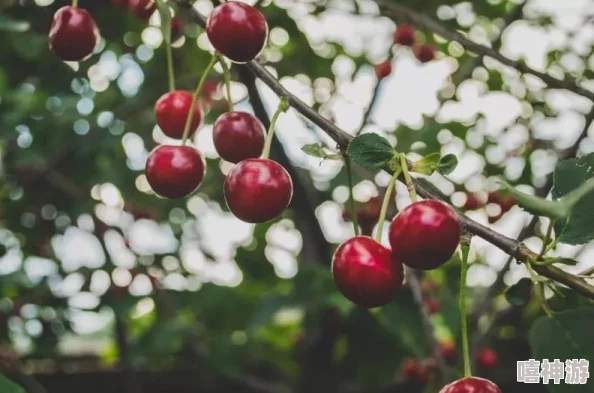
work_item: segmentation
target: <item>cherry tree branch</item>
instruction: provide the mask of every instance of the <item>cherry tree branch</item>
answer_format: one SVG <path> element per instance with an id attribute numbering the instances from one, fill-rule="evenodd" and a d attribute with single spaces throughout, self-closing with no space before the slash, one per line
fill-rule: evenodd
<path id="1" fill-rule="evenodd" d="M 347 148 L 353 137 L 322 116 L 309 106 L 287 90 L 264 66 L 254 60 L 246 64 L 250 71 L 279 96 L 286 97 L 292 107 L 328 134 L 343 150 Z M 521 262 L 527 263 L 537 259 L 538 255 L 532 251 L 524 244 L 497 232 L 463 215 L 459 215 L 460 221 L 466 231 L 480 237 L 494 245 Z M 566 272 L 552 265 L 534 265 L 534 270 L 539 274 L 557 281 L 590 298 L 594 299 L 594 287 L 581 278 Z M 173 0 L 176 4 L 190 12 L 190 16 L 193 21 L 204 27 L 207 19 L 194 8 L 189 0 Z M 435 193 L 415 180 L 416 191 L 422 198 L 440 199 Z M 559 86 L 560 81 L 547 75 L 547 80 L 551 80 L 561 88 L 566 88 L 567 82 L 564 82 Z M 446 38 L 458 37 L 459 33 L 447 34 Z M 464 38 L 474 45 L 484 49 L 491 50 Z M 594 99 L 594 94 L 584 90 L 588 94 Z M 412 11 L 412 15 L 417 15 L 416 21 L 421 17 Z M 411 13 L 406 7 L 407 13 Z M 508 59 L 508 62 L 516 63 Z M 577 92 L 574 87 L 572 91 Z"/>
<path id="2" fill-rule="evenodd" d="M 457 42 L 470 51 L 482 56 L 490 57 L 500 62 L 521 72 L 533 75 L 537 77 L 550 87 L 554 88 L 563 89 L 570 91 L 594 101 L 594 92 L 581 87 L 575 79 L 571 78 L 558 79 L 546 73 L 535 70 L 527 65 L 523 62 L 510 59 L 494 49 L 478 43 L 468 38 L 463 34 L 457 31 L 450 30 L 431 17 L 402 5 L 386 0 L 374 0 L 378 5 L 382 13 L 386 16 L 394 20 L 402 18 L 417 26 L 420 26 L 436 33 L 449 40 Z"/>

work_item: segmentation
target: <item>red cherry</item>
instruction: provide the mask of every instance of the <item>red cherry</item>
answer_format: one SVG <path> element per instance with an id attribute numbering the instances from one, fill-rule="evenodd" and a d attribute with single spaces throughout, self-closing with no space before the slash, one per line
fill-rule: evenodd
<path id="1" fill-rule="evenodd" d="M 228 1 L 219 5 L 212 11 L 207 20 L 206 27 L 207 36 L 214 47 L 224 55 L 231 60 L 238 63 L 244 63 L 253 60 L 258 56 L 265 46 L 268 34 L 268 25 L 263 15 L 255 8 L 245 3 L 237 1 Z"/>
<path id="2" fill-rule="evenodd" d="M 392 249 L 399 261 L 408 266 L 416 269 L 427 270 L 438 268 L 449 260 L 454 253 L 460 240 L 461 226 L 457 215 L 453 208 L 443 202 L 435 200 L 425 200 L 410 205 L 399 213 L 390 225 L 389 238 Z"/>
<path id="3" fill-rule="evenodd" d="M 173 16 L 170 22 L 171 24 L 171 42 L 175 42 L 176 41 L 183 36 L 183 23 L 181 19 L 176 16 Z"/>
<path id="4" fill-rule="evenodd" d="M 156 9 L 156 5 L 154 1 L 150 0 L 128 0 L 128 8 L 131 12 L 135 14 L 135 16 L 142 20 L 147 21 L 152 15 Z"/>
<path id="5" fill-rule="evenodd" d="M 500 198 L 500 202 L 499 202 L 501 209 L 504 213 L 508 211 L 516 205 L 516 199 L 511 195 L 501 195 Z"/>
<path id="6" fill-rule="evenodd" d="M 489 348 L 482 348 L 477 351 L 476 358 L 476 362 L 479 367 L 486 369 L 495 369 L 498 365 L 498 355 L 493 349 Z"/>
<path id="7" fill-rule="evenodd" d="M 449 363 L 454 363 L 456 360 L 456 349 L 454 345 L 451 341 L 445 341 L 440 343 L 440 347 L 443 358 Z"/>
<path id="8" fill-rule="evenodd" d="M 382 79 L 386 77 L 391 74 L 392 70 L 392 67 L 390 61 L 386 61 L 384 62 L 376 65 L 375 68 L 375 72 L 376 76 L 378 79 Z"/>
<path id="9" fill-rule="evenodd" d="M 265 129 L 261 122 L 255 117 L 249 113 L 245 112 L 233 111 L 235 112 L 227 112 L 218 117 L 213 126 L 213 139 L 214 145 L 219 155 L 225 160 L 233 163 L 237 163 L 248 158 L 258 158 L 262 153 L 265 141 Z"/>
<path id="10" fill-rule="evenodd" d="M 477 195 L 473 193 L 469 193 L 467 194 L 466 195 L 466 201 L 463 207 L 464 211 L 470 211 L 479 209 L 482 205 L 481 201 Z"/>
<path id="11" fill-rule="evenodd" d="M 155 104 L 154 111 L 157 123 L 162 130 L 164 134 L 171 138 L 182 139 L 185 125 L 191 107 L 192 99 L 192 93 L 180 90 L 166 93 L 159 98 Z M 202 121 L 202 109 L 198 101 L 195 108 L 189 133 L 189 137 L 193 135 L 199 127 Z"/>
<path id="12" fill-rule="evenodd" d="M 112 4 L 117 7 L 123 8 L 128 6 L 128 0 L 112 0 Z"/>
<path id="13" fill-rule="evenodd" d="M 497 191 L 492 191 L 488 193 L 488 197 L 487 202 L 490 203 L 500 204 L 501 200 L 500 193 Z"/>
<path id="14" fill-rule="evenodd" d="M 416 58 L 422 63 L 426 63 L 432 61 L 435 57 L 435 49 L 432 45 L 428 44 L 422 44 L 414 47 L 414 53 Z"/>
<path id="15" fill-rule="evenodd" d="M 65 61 L 82 61 L 89 57 L 95 49 L 99 41 L 100 37 L 99 30 L 94 19 L 85 9 L 68 6 L 64 6 L 57 11 L 54 15 L 49 34 L 49 47 L 59 58 Z"/>
<path id="16" fill-rule="evenodd" d="M 407 46 L 412 46 L 415 42 L 415 32 L 414 28 L 409 25 L 405 24 L 400 24 L 402 25 L 398 25 L 393 38 L 394 44 L 402 45 Z"/>
<path id="17" fill-rule="evenodd" d="M 205 175 L 206 169 L 205 162 L 199 151 L 190 146 L 180 146 L 162 145 L 157 147 L 150 153 L 146 163 L 145 174 L 150 185 L 156 194 L 166 198 L 172 199 L 181 198 L 195 191 L 201 183 Z"/>
<path id="18" fill-rule="evenodd" d="M 490 381 L 486 379 L 475 377 L 469 377 L 467 378 L 463 378 L 453 382 L 450 384 L 445 386 L 441 389 L 439 393 L 501 393 L 501 391 L 497 385 Z"/>
<path id="19" fill-rule="evenodd" d="M 403 361 L 401 365 L 401 375 L 404 380 L 418 382 L 425 382 L 427 379 L 427 375 L 425 371 L 425 367 L 419 362 L 415 359 L 407 357 Z"/>
<path id="20" fill-rule="evenodd" d="M 225 180 L 224 189 L 224 194 L 227 205 L 232 213 L 241 220 L 250 223 L 261 223 L 269 221 L 277 217 L 288 207 L 293 195 L 293 184 L 288 172 L 277 162 L 267 159 L 252 158 L 240 162 L 232 168 Z"/>
<path id="21" fill-rule="evenodd" d="M 435 314 L 435 313 L 439 312 L 440 308 L 440 304 L 439 303 L 436 299 L 432 298 L 429 298 L 424 301 L 425 305 L 431 314 Z"/>
<path id="22" fill-rule="evenodd" d="M 344 242 L 336 249 L 332 261 L 332 272 L 335 283 L 342 294 L 353 303 L 369 308 L 379 307 L 388 304 L 395 296 L 403 281 L 403 266 L 393 257 L 390 250 L 368 236 L 356 236 Z"/>

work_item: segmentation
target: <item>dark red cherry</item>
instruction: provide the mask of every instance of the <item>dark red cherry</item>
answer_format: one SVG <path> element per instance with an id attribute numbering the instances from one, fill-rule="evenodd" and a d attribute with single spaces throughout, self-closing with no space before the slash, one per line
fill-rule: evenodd
<path id="1" fill-rule="evenodd" d="M 182 21 L 179 17 L 175 16 L 171 18 L 171 42 L 175 42 L 183 36 L 183 23 Z"/>
<path id="2" fill-rule="evenodd" d="M 409 25 L 405 24 L 399 24 L 394 34 L 393 40 L 395 44 L 407 46 L 412 46 L 415 42 L 415 31 L 413 27 Z"/>
<path id="3" fill-rule="evenodd" d="M 440 308 L 440 304 L 436 299 L 432 298 L 428 298 L 424 300 L 425 305 L 427 308 L 430 314 L 434 314 L 439 312 Z"/>
<path id="4" fill-rule="evenodd" d="M 94 19 L 85 9 L 68 6 L 64 6 L 57 11 L 54 15 L 49 34 L 49 47 L 59 58 L 65 61 L 82 61 L 89 57 L 95 49 L 99 41 L 100 37 L 99 30 Z"/>
<path id="5" fill-rule="evenodd" d="M 293 184 L 288 172 L 277 162 L 267 159 L 258 159 L 254 158 L 241 161 L 231 169 L 225 180 L 224 189 L 224 194 L 227 205 L 232 213 L 241 220 L 250 223 L 261 223 L 269 221 L 277 217 L 288 207 L 293 195 Z"/>
<path id="6" fill-rule="evenodd" d="M 384 62 L 376 65 L 375 68 L 375 72 L 376 76 L 378 79 L 382 79 L 390 75 L 392 71 L 392 67 L 390 61 L 386 61 Z"/>
<path id="7" fill-rule="evenodd" d="M 463 378 L 453 382 L 445 386 L 441 389 L 439 393 L 501 393 L 499 387 L 492 382 L 486 379 L 475 377 L 469 377 L 467 378 Z"/>
<path id="8" fill-rule="evenodd" d="M 128 0 L 112 0 L 112 4 L 117 7 L 123 8 L 128 6 Z"/>
<path id="9" fill-rule="evenodd" d="M 424 366 L 420 362 L 413 358 L 408 357 L 403 360 L 401 367 L 401 375 L 404 380 L 412 382 L 425 382 L 427 379 L 427 374 Z"/>
<path id="10" fill-rule="evenodd" d="M 440 348 L 442 356 L 446 362 L 450 363 L 454 363 L 456 360 L 456 349 L 452 341 L 444 341 L 440 343 Z"/>
<path id="11" fill-rule="evenodd" d="M 435 200 L 424 200 L 412 204 L 400 212 L 390 224 L 389 237 L 391 247 L 398 260 L 410 267 L 421 270 L 431 270 L 439 267 L 448 261 L 454 253 L 460 240 L 461 226 L 457 215 L 453 208 L 443 202 Z"/>
<path id="12" fill-rule="evenodd" d="M 233 163 L 237 163 L 248 158 L 258 158 L 262 153 L 265 142 L 265 129 L 261 122 L 255 117 L 249 113 L 245 112 L 234 111 L 224 113 L 218 117 L 213 126 L 213 139 L 214 145 L 219 155 L 225 160 Z"/>
<path id="13" fill-rule="evenodd" d="M 185 124 L 191 107 L 192 99 L 192 94 L 186 91 L 178 90 L 177 91 L 169 92 L 161 96 L 155 104 L 154 111 L 157 123 L 162 130 L 164 134 L 171 138 L 182 139 Z M 189 132 L 189 136 L 193 135 L 199 127 L 202 121 L 202 110 L 198 101 L 195 108 Z"/>
<path id="14" fill-rule="evenodd" d="M 156 3 L 152 0 L 128 0 L 128 9 L 138 18 L 145 21 L 149 20 L 152 15 L 156 9 Z"/>
<path id="15" fill-rule="evenodd" d="M 414 47 L 414 53 L 416 58 L 422 63 L 426 63 L 431 61 L 434 60 L 435 56 L 435 49 L 433 45 L 429 44 L 422 44 Z"/>
<path id="16" fill-rule="evenodd" d="M 483 205 L 478 195 L 477 195 L 473 193 L 470 193 L 466 194 L 466 201 L 463 207 L 464 210 L 467 211 L 477 210 L 478 209 Z"/>
<path id="17" fill-rule="evenodd" d="M 245 3 L 237 1 L 228 1 L 219 5 L 212 11 L 207 20 L 206 27 L 207 35 L 213 47 L 231 60 L 238 63 L 244 63 L 255 59 L 260 53 L 265 46 L 268 34 L 268 28 L 267 23 L 263 15 L 255 8 Z"/>
<path id="18" fill-rule="evenodd" d="M 498 365 L 498 355 L 493 349 L 489 348 L 482 348 L 477 351 L 476 356 L 476 362 L 478 366 L 484 369 L 495 369 Z"/>
<path id="19" fill-rule="evenodd" d="M 354 303 L 364 307 L 371 308 L 387 305 L 395 296 L 403 281 L 403 266 L 393 257 L 390 250 L 368 236 L 356 236 L 344 242 L 336 249 L 332 261 L 332 274 L 337 287 L 344 296 Z"/>
<path id="20" fill-rule="evenodd" d="M 149 155 L 146 163 L 145 174 L 149 184 L 155 193 L 165 198 L 174 199 L 181 198 L 194 192 L 201 183 L 205 175 L 206 169 L 205 161 L 199 151 L 190 146 L 182 146 L 162 145 L 155 148 Z"/>

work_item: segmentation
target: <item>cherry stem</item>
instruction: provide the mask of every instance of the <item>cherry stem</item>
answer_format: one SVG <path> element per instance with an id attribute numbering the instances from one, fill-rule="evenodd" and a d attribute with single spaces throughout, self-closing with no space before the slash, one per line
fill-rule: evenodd
<path id="1" fill-rule="evenodd" d="M 469 245 L 461 245 L 461 252 L 462 256 L 461 261 L 460 294 L 459 305 L 460 305 L 461 317 L 462 341 L 464 365 L 464 377 L 471 377 L 471 373 L 469 349 L 467 319 L 466 285 L 468 265 Z"/>
<path id="2" fill-rule="evenodd" d="M 171 40 L 171 17 L 168 17 L 164 24 L 162 20 L 162 31 L 165 38 L 165 46 L 167 61 L 167 66 L 169 89 L 172 93 L 175 89 L 175 81 L 174 72 L 172 51 Z"/>
<path id="3" fill-rule="evenodd" d="M 227 99 L 229 107 L 229 111 L 233 111 L 233 103 L 231 93 L 231 77 L 230 68 L 222 58 L 221 57 L 220 62 L 220 63 L 223 69 L 223 72 L 226 90 L 227 95 Z"/>
<path id="4" fill-rule="evenodd" d="M 405 179 L 405 180 L 407 187 L 411 200 L 413 203 L 417 202 L 417 198 L 416 191 L 415 187 L 412 181 L 412 179 L 408 170 L 408 161 L 405 154 L 401 152 L 400 156 L 400 160 L 401 166 Z"/>
<path id="5" fill-rule="evenodd" d="M 268 159 L 270 152 L 275 129 L 275 125 L 281 113 L 285 112 L 289 109 L 290 105 L 286 97 L 281 97 L 281 98 L 276 111 L 273 116 L 271 120 L 266 139 L 262 157 L 264 159 Z"/>
<path id="6" fill-rule="evenodd" d="M 73 8 L 77 8 L 78 6 L 78 0 L 72 0 L 72 6 Z"/>
<path id="7" fill-rule="evenodd" d="M 348 183 L 349 189 L 349 200 L 351 216 L 351 220 L 353 224 L 355 236 L 359 236 L 359 229 L 357 216 L 356 212 L 355 203 L 353 192 L 353 185 L 351 165 L 349 156 L 344 156 L 345 167 L 347 174 Z"/>
<path id="8" fill-rule="evenodd" d="M 218 59 L 218 55 L 214 54 L 206 68 L 203 72 L 193 96 L 191 104 L 189 113 L 187 117 L 184 129 L 182 140 L 182 145 L 185 145 L 187 138 L 189 134 L 190 127 L 193 119 L 196 106 L 200 93 L 208 75 L 208 74 Z"/>
<path id="9" fill-rule="evenodd" d="M 381 243 L 383 228 L 387 213 L 387 210 L 392 193 L 395 187 L 395 183 L 400 174 L 401 169 L 397 169 L 390 180 L 386 189 L 381 209 L 378 224 L 378 229 L 376 234 L 375 239 L 378 243 Z"/>
<path id="10" fill-rule="evenodd" d="M 552 234 L 553 229 L 555 222 L 555 221 L 551 219 L 547 228 L 546 235 L 545 233 L 545 237 L 543 240 L 543 244 L 538 259 L 542 258 L 545 253 L 549 250 L 549 244 Z M 556 243 L 554 242 L 550 244 L 554 245 Z"/>

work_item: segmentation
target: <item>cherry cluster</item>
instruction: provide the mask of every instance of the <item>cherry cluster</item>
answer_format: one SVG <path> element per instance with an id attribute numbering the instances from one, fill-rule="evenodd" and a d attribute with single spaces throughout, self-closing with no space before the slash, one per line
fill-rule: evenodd
<path id="1" fill-rule="evenodd" d="M 393 36 L 393 43 L 396 45 L 413 48 L 412 49 L 414 56 L 422 63 L 427 63 L 435 59 L 436 52 L 435 47 L 428 43 L 420 43 L 415 35 L 415 31 L 413 27 L 407 24 L 399 24 L 396 29 Z M 375 66 L 375 71 L 376 77 L 380 80 L 390 75 L 392 71 L 392 66 L 390 61 L 385 61 Z"/>

